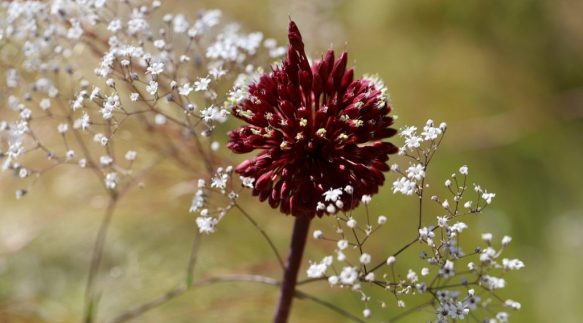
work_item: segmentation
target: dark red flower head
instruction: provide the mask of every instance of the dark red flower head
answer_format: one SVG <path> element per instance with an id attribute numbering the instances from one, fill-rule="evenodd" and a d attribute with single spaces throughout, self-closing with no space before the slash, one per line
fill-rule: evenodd
<path id="1" fill-rule="evenodd" d="M 321 60 L 310 63 L 306 56 L 301 35 L 295 23 L 291 21 L 289 25 L 289 44 L 287 56 L 280 66 L 274 66 L 272 72 L 263 74 L 258 81 L 249 86 L 247 97 L 233 108 L 233 115 L 249 124 L 241 128 L 229 132 L 229 148 L 236 153 L 247 153 L 257 149 L 262 150 L 257 156 L 240 164 L 235 170 L 242 176 L 255 178 L 253 193 L 262 201 L 267 199 L 272 207 L 279 207 L 284 214 L 312 217 L 316 214 L 320 216 L 327 211 L 320 202 L 333 203 L 333 207 L 328 209 L 348 211 L 356 207 L 364 195 L 373 195 L 384 182 L 383 172 L 389 171 L 388 156 L 398 150 L 393 144 L 380 141 L 394 135 L 397 130 L 390 128 L 394 120 L 388 115 L 391 109 L 387 102 L 382 84 L 370 78 L 353 79 L 354 69 L 346 69 L 348 55 L 344 51 L 337 60 L 330 49 Z M 331 196 L 326 202 L 323 193 L 333 189 L 343 189 L 349 186 L 339 197 Z"/>

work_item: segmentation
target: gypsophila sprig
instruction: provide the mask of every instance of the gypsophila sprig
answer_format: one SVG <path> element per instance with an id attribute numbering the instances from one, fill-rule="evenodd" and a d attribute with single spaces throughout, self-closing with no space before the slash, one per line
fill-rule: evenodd
<path id="1" fill-rule="evenodd" d="M 164 14 L 164 28 L 153 27 L 153 20 L 161 18 L 160 2 L 127 4 L 97 0 L 93 1 L 16 1 L 2 4 L 1 34 L 2 60 L 7 67 L 4 85 L 11 90 L 6 100 L 9 110 L 3 113 L 0 130 L 0 154 L 2 171 L 13 170 L 34 178 L 61 165 L 78 165 L 91 170 L 101 178 L 105 188 L 118 191 L 138 170 L 123 157 L 128 152 L 115 149 L 117 142 L 133 151 L 140 151 L 118 135 L 136 122 L 146 131 L 159 133 L 162 140 L 155 140 L 156 150 L 171 155 L 185 167 L 198 168 L 187 156 L 196 151 L 209 172 L 213 168 L 210 161 L 210 144 L 212 135 L 215 125 L 227 121 L 229 104 L 228 95 L 221 95 L 222 87 L 240 87 L 241 79 L 251 78 L 256 69 L 250 62 L 260 57 L 270 59 L 282 55 L 272 39 L 266 47 L 262 46 L 263 35 L 259 33 L 244 34 L 236 24 L 221 22 L 222 14 L 217 10 L 201 11 L 195 20 L 182 15 Z M 28 168 L 23 162 L 25 155 L 46 154 L 47 164 Z M 131 9 L 120 16 L 115 12 L 124 5 Z M 44 128 L 48 124 L 54 124 L 54 132 Z M 88 72 L 88 64 L 94 64 L 93 73 Z M 94 147 L 94 143 L 100 144 L 101 149 Z M 65 90 L 63 78 L 68 80 Z M 23 184 L 30 191 L 30 183 Z"/>
<path id="2" fill-rule="evenodd" d="M 386 216 L 381 215 L 373 222 L 367 208 L 365 219 L 360 219 L 354 213 L 336 212 L 331 229 L 319 228 L 314 231 L 314 239 L 334 242 L 332 254 L 325 256 L 322 262 L 312 262 L 306 273 L 309 279 L 325 280 L 333 288 L 344 288 L 358 294 L 363 303 L 363 318 L 383 319 L 399 316 L 398 308 L 407 308 L 409 303 L 420 309 L 433 307 L 433 319 L 428 315 L 427 320 L 438 322 L 447 322 L 471 317 L 490 322 L 506 322 L 509 316 L 508 311 L 521 309 L 520 303 L 510 299 L 504 300 L 497 292 L 506 286 L 505 273 L 524 268 L 524 263 L 518 259 L 503 258 L 503 251 L 510 245 L 511 237 L 505 236 L 496 243 L 490 233 L 482 233 L 482 244 L 466 246 L 460 243 L 471 239 L 461 238 L 472 233 L 464 219 L 482 213 L 491 203 L 496 194 L 488 192 L 479 185 L 470 183 L 468 166 L 463 165 L 448 178 L 443 186 L 439 185 L 434 188 L 427 183 L 426 172 L 444 137 L 447 128 L 444 122 L 437 128 L 430 119 L 423 128 L 423 132 L 417 136 L 417 127 L 404 127 L 400 134 L 406 143 L 399 149 L 405 164 L 393 164 L 390 168 L 401 176 L 393 182 L 393 193 L 397 195 L 414 196 L 420 200 L 419 209 L 412 217 L 412 221 L 417 224 L 417 231 L 412 233 L 412 239 L 401 243 L 401 247 L 393 247 L 393 254 L 376 254 L 368 251 L 369 241 L 380 237 L 385 245 L 399 246 L 381 235 L 383 225 L 387 222 Z M 430 199 L 440 212 L 432 218 L 423 211 L 423 198 L 428 194 L 433 194 Z M 324 192 L 321 208 L 326 209 L 325 203 L 335 201 L 344 192 L 339 188 Z M 405 252 L 419 254 L 418 264 L 398 261 Z M 385 295 L 379 298 L 374 289 L 383 289 Z"/>

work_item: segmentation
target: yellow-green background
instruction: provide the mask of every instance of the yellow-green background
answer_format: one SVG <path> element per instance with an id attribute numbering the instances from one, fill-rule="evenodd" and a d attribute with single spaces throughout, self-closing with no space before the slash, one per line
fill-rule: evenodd
<path id="1" fill-rule="evenodd" d="M 499 238 L 506 233 L 514 237 L 509 256 L 523 258 L 527 269 L 507 276 L 510 285 L 500 294 L 523 303 L 523 311 L 510 313 L 513 322 L 580 322 L 583 318 L 583 279 L 583 193 L 582 186 L 583 144 L 583 2 L 572 0 L 535 1 L 519 0 L 442 1 L 438 0 L 304 1 L 167 1 L 166 7 L 194 17 L 197 9 L 220 7 L 226 16 L 241 22 L 246 30 L 260 30 L 283 43 L 289 15 L 297 21 L 304 36 L 308 52 L 315 57 L 332 44 L 333 48 L 349 50 L 349 62 L 357 65 L 357 74 L 378 73 L 388 85 L 399 124 L 421 124 L 428 118 L 449 123 L 448 134 L 431 172 L 436 185 L 462 164 L 468 164 L 474 181 L 497 193 L 494 205 L 478 219 L 471 220 L 473 236 L 487 230 Z M 55 173 L 39 182 L 26 200 L 14 201 L 12 178 L 0 176 L 0 322 L 79 322 L 90 248 L 99 222 L 104 201 L 79 174 L 74 172 L 62 177 Z M 146 188 L 132 193 L 116 214 L 106 248 L 101 291 L 100 318 L 109 318 L 132 305 L 148 300 L 177 285 L 182 280 L 194 229 L 193 217 L 187 213 L 191 195 L 175 185 L 177 176 L 170 170 L 146 182 Z M 135 322 L 269 322 L 277 294 L 273 287 L 240 283 L 219 285 L 195 290 L 143 316 Z M 269 250 L 250 225 L 235 212 L 222 222 L 217 234 L 204 238 L 196 277 L 232 273 L 259 273 L 275 276 L 280 275 Z M 408 240 L 415 229 L 414 200 L 393 197 L 386 186 L 370 211 L 390 216 L 386 238 L 375 245 L 378 251 L 395 243 Z M 279 249 L 285 250 L 292 220 L 246 199 L 256 219 L 272 234 Z M 301 300 L 295 304 L 293 322 L 335 322 L 343 320 L 327 310 Z M 323 284 L 307 289 L 359 315 L 363 307 L 355 295 L 346 291 L 331 290 Z M 318 260 L 332 246 L 310 242 L 308 256 Z M 420 316 L 412 316 L 408 322 L 423 321 Z"/>

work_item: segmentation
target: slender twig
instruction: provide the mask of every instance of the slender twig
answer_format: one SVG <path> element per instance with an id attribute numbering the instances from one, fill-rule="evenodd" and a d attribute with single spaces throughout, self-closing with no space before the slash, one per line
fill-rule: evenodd
<path id="1" fill-rule="evenodd" d="M 433 300 L 430 302 L 421 304 L 403 312 L 397 315 L 390 319 L 389 318 L 389 322 L 395 322 L 411 314 L 420 310 L 425 307 L 430 306 L 434 304 Z"/>
<path id="2" fill-rule="evenodd" d="M 94 286 L 96 277 L 101 261 L 103 253 L 103 248 L 106 238 L 109 226 L 118 200 L 117 195 L 112 194 L 108 205 L 98 231 L 92 251 L 92 256 L 85 291 L 85 299 L 84 320 L 86 323 L 90 323 L 94 321 L 95 302 L 96 300 L 94 293 Z"/>
<path id="3" fill-rule="evenodd" d="M 306 299 L 328 308 L 338 313 L 355 322 L 363 323 L 364 321 L 361 319 L 351 314 L 339 307 L 329 302 L 320 299 L 310 295 L 298 290 L 296 290 L 295 297 L 299 299 Z"/>
<path id="4" fill-rule="evenodd" d="M 418 241 L 419 241 L 419 237 L 417 235 L 417 237 L 402 247 L 396 252 L 391 256 L 395 257 L 398 256 L 400 254 L 410 247 Z M 368 271 L 371 272 L 372 272 L 378 269 L 384 265 L 385 265 L 385 261 L 383 261 Z"/>
<path id="5" fill-rule="evenodd" d="M 225 275 L 227 276 L 213 277 L 194 282 L 190 288 L 184 284 L 172 289 L 161 296 L 143 304 L 139 305 L 116 317 L 106 322 L 109 323 L 121 323 L 138 317 L 146 312 L 164 304 L 171 300 L 180 296 L 189 291 L 199 287 L 203 287 L 218 283 L 235 282 L 254 282 L 274 286 L 281 286 L 281 282 L 275 279 L 269 277 L 258 275 Z M 296 290 L 294 297 L 303 300 L 308 300 L 325 307 L 355 322 L 364 322 L 364 321 L 333 304 L 325 301 L 302 291 Z"/>
<path id="6" fill-rule="evenodd" d="M 92 250 L 92 256 L 86 286 L 85 293 L 84 322 L 89 323 L 94 322 L 95 318 L 96 304 L 96 299 L 94 289 L 95 281 L 102 259 L 104 246 L 113 214 L 119 200 L 137 181 L 137 179 L 145 175 L 148 171 L 154 167 L 166 157 L 166 155 L 161 155 L 156 161 L 146 168 L 130 182 L 117 192 L 115 191 L 110 191 L 110 200 L 107 206 L 95 240 L 93 249 Z"/>
<path id="7" fill-rule="evenodd" d="M 420 191 L 418 195 L 419 201 L 419 206 L 418 221 L 418 225 L 417 230 L 421 229 L 422 225 L 423 211 L 423 206 L 424 188 L 425 178 L 423 178 L 423 179 L 420 186 Z M 425 170 L 427 167 L 427 165 L 425 165 Z"/>
<path id="8" fill-rule="evenodd" d="M 237 204 L 235 202 L 234 206 L 244 215 L 247 220 L 251 222 L 264 238 L 269 245 L 276 257 L 279 263 L 281 268 L 284 269 L 285 267 L 284 262 L 275 245 L 269 236 L 259 225 L 244 209 Z"/>
<path id="9" fill-rule="evenodd" d="M 198 251 L 200 243 L 200 234 L 197 230 L 194 237 L 189 260 L 186 275 L 186 281 L 187 287 L 191 287 L 193 283 L 193 280 L 194 270 L 198 257 Z"/>
<path id="10" fill-rule="evenodd" d="M 188 287 L 184 284 L 171 290 L 166 293 L 160 297 L 155 299 L 151 301 L 135 307 L 107 322 L 110 323 L 119 323 L 128 321 L 137 317 L 152 309 L 153 309 L 181 295 L 187 291 Z"/>

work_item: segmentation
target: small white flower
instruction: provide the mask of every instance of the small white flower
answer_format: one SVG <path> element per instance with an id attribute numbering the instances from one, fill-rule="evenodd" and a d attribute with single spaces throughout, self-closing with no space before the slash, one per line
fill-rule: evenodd
<path id="1" fill-rule="evenodd" d="M 66 153 L 66 159 L 68 160 L 72 160 L 75 156 L 75 151 L 73 150 L 68 150 Z"/>
<path id="2" fill-rule="evenodd" d="M 330 256 L 328 256 L 324 258 L 318 263 L 312 263 L 308 269 L 307 272 L 307 276 L 310 278 L 319 278 L 324 277 L 328 267 L 332 264 L 333 258 Z"/>
<path id="3" fill-rule="evenodd" d="M 429 121 L 425 124 L 427 125 L 423 127 L 423 132 L 420 134 L 423 136 L 424 140 L 433 140 L 437 138 L 442 132 L 443 131 L 441 128 L 437 128 L 433 126 L 434 124 L 432 120 L 427 120 Z"/>
<path id="4" fill-rule="evenodd" d="M 358 276 L 358 272 L 356 268 L 350 267 L 344 267 L 341 272 L 339 276 L 340 281 L 341 283 L 346 285 L 350 285 L 354 284 L 357 280 Z"/>
<path id="5" fill-rule="evenodd" d="M 64 123 L 60 123 L 62 124 L 59 124 L 57 128 L 59 133 L 61 134 L 65 134 L 68 130 L 68 124 Z"/>
<path id="6" fill-rule="evenodd" d="M 343 193 L 341 189 L 334 189 L 330 188 L 330 189 L 322 194 L 324 197 L 325 201 L 330 201 L 334 202 L 338 200 L 338 199 L 342 194 Z"/>
<path id="7" fill-rule="evenodd" d="M 344 191 L 348 194 L 352 194 L 354 190 L 352 186 L 351 185 L 347 185 L 344 189 Z"/>
<path id="8" fill-rule="evenodd" d="M 416 136 L 412 136 L 405 139 L 405 147 L 411 149 L 415 148 L 419 148 L 423 139 L 420 137 Z"/>
<path id="9" fill-rule="evenodd" d="M 108 25 L 107 30 L 113 33 L 115 33 L 119 31 L 122 27 L 122 23 L 120 19 L 113 19 Z"/>
<path id="10" fill-rule="evenodd" d="M 425 240 L 430 239 L 435 237 L 435 233 L 429 228 L 427 227 L 423 227 L 418 230 L 420 239 L 423 240 Z"/>
<path id="11" fill-rule="evenodd" d="M 464 230 L 468 228 L 468 226 L 464 223 L 462 222 L 458 222 L 451 226 L 451 230 L 456 232 L 460 233 Z"/>
<path id="12" fill-rule="evenodd" d="M 466 175 L 467 177 L 468 173 L 468 166 L 466 165 L 462 166 L 461 166 L 459 170 L 459 173 L 463 175 Z"/>
<path id="13" fill-rule="evenodd" d="M 146 91 L 151 95 L 153 95 L 157 94 L 158 90 L 158 82 L 151 80 L 146 87 Z"/>
<path id="14" fill-rule="evenodd" d="M 418 281 L 418 276 L 413 270 L 409 269 L 407 275 L 407 279 L 412 283 L 414 283 Z"/>
<path id="15" fill-rule="evenodd" d="M 206 91 L 208 88 L 209 83 L 210 85 L 211 80 L 210 78 L 204 77 L 205 78 L 200 78 L 196 81 L 194 83 L 194 91 L 198 92 L 201 91 Z"/>
<path id="16" fill-rule="evenodd" d="M 126 152 L 125 157 L 126 160 L 131 161 L 135 160 L 137 155 L 136 151 L 130 150 Z"/>
<path id="17" fill-rule="evenodd" d="M 112 157 L 108 155 L 102 155 L 104 156 L 100 156 L 99 160 L 101 165 L 106 166 L 110 165 L 113 161 Z"/>
<path id="18" fill-rule="evenodd" d="M 513 239 L 509 236 L 504 236 L 502 239 L 502 245 L 505 247 L 507 247 L 510 243 L 512 240 Z"/>
<path id="19" fill-rule="evenodd" d="M 217 172 L 211 179 L 211 188 L 214 188 L 225 189 L 229 178 L 230 177 L 226 174 Z"/>
<path id="20" fill-rule="evenodd" d="M 380 225 L 382 225 L 386 223 L 387 221 L 387 217 L 383 215 L 380 215 L 377 220 L 377 223 Z"/>
<path id="21" fill-rule="evenodd" d="M 500 312 L 496 314 L 496 318 L 498 321 L 498 323 L 507 323 L 509 319 L 509 317 L 508 313 L 504 312 Z"/>
<path id="22" fill-rule="evenodd" d="M 446 216 L 440 217 L 438 215 L 437 220 L 437 222 L 439 227 L 448 227 L 448 218 Z"/>
<path id="23" fill-rule="evenodd" d="M 155 40 L 153 43 L 154 46 L 159 49 L 163 49 L 166 45 L 166 42 L 162 39 L 157 39 L 159 40 Z"/>
<path id="24" fill-rule="evenodd" d="M 51 106 L 51 102 L 50 99 L 46 98 L 45 98 L 40 101 L 39 105 L 43 111 L 44 111 L 48 110 Z"/>
<path id="25" fill-rule="evenodd" d="M 365 280 L 371 282 L 375 280 L 375 276 L 374 272 L 370 272 L 365 276 Z"/>
<path id="26" fill-rule="evenodd" d="M 411 181 L 404 177 L 402 177 L 398 180 L 393 182 L 393 193 L 397 193 L 397 192 L 401 193 L 405 195 L 412 195 L 416 190 L 416 186 L 415 182 Z"/>
<path id="27" fill-rule="evenodd" d="M 504 304 L 506 305 L 504 306 L 510 307 L 515 310 L 520 310 L 521 306 L 522 305 L 518 302 L 514 301 L 510 299 L 507 299 Z"/>
<path id="28" fill-rule="evenodd" d="M 455 275 L 454 268 L 454 264 L 452 261 L 448 260 L 447 259 L 445 263 L 443 266 L 439 271 L 439 275 L 443 278 L 449 278 Z"/>
<path id="29" fill-rule="evenodd" d="M 115 80 L 111 78 L 108 78 L 106 81 L 106 85 L 111 88 L 115 88 L 115 84 L 116 84 Z"/>
<path id="30" fill-rule="evenodd" d="M 369 254 L 365 253 L 363 253 L 360 257 L 359 259 L 360 263 L 364 264 L 365 265 L 370 263 L 371 261 L 371 256 Z"/>
<path id="31" fill-rule="evenodd" d="M 336 252 L 337 256 L 337 260 L 342 262 L 346 260 L 346 256 L 341 250 L 337 250 Z"/>
<path id="32" fill-rule="evenodd" d="M 343 250 L 347 248 L 349 244 L 348 241 L 343 239 L 344 240 L 339 240 L 337 243 L 337 247 L 341 250 Z"/>
<path id="33" fill-rule="evenodd" d="M 365 205 L 367 205 L 371 202 L 372 198 L 370 195 L 363 195 L 361 198 L 361 202 Z"/>
<path id="34" fill-rule="evenodd" d="M 401 129 L 399 135 L 402 137 L 410 137 L 414 135 L 417 129 L 415 126 L 410 126 Z"/>
<path id="35" fill-rule="evenodd" d="M 393 265 L 395 263 L 396 259 L 394 256 L 389 256 L 386 261 L 387 265 Z"/>
<path id="36" fill-rule="evenodd" d="M 503 266 L 505 270 L 519 270 L 525 267 L 524 263 L 521 260 L 517 259 L 508 259 L 504 258 L 502 261 Z"/>
<path id="37" fill-rule="evenodd" d="M 166 123 L 167 119 L 165 115 L 161 114 L 156 114 L 154 118 L 154 123 L 158 125 L 162 125 Z"/>
<path id="38" fill-rule="evenodd" d="M 410 166 L 407 170 L 407 177 L 418 181 L 425 177 L 425 174 L 424 167 L 421 163 L 416 165 Z"/>
<path id="39" fill-rule="evenodd" d="M 200 233 L 205 233 L 207 234 L 214 233 L 216 225 L 219 221 L 215 218 L 207 216 L 199 216 L 201 217 L 197 217 L 196 222 L 197 225 Z"/>
<path id="40" fill-rule="evenodd" d="M 363 315 L 365 318 L 369 318 L 371 315 L 371 310 L 367 308 L 366 307 L 363 311 Z"/>
<path id="41" fill-rule="evenodd" d="M 118 183 L 118 177 L 117 173 L 113 172 L 106 174 L 105 180 L 105 184 L 108 189 L 112 189 L 112 190 L 116 188 Z"/>
<path id="42" fill-rule="evenodd" d="M 322 239 L 323 237 L 323 232 L 320 230 L 314 230 L 313 234 L 313 238 L 316 239 Z"/>
<path id="43" fill-rule="evenodd" d="M 91 101 L 94 101 L 96 99 L 100 96 L 100 88 L 98 87 L 94 87 L 89 97 L 90 102 Z"/>
<path id="44" fill-rule="evenodd" d="M 83 112 L 83 114 L 81 117 L 81 118 L 75 120 L 74 124 L 74 128 L 77 129 L 79 129 L 86 130 L 89 126 L 91 122 L 91 120 L 89 116 L 86 112 Z"/>
<path id="45" fill-rule="evenodd" d="M 188 84 L 190 83 L 186 83 L 184 84 L 178 88 L 178 91 L 180 95 L 184 96 L 188 96 L 191 92 L 194 89 Z"/>
<path id="46" fill-rule="evenodd" d="M 484 199 L 485 200 L 487 204 L 491 204 L 492 200 L 496 195 L 495 193 L 489 193 L 486 191 L 485 190 L 482 194 L 482 199 Z"/>
<path id="47" fill-rule="evenodd" d="M 329 204 L 326 208 L 326 212 L 329 214 L 334 214 L 336 213 L 336 209 L 334 205 L 333 204 Z"/>
<path id="48" fill-rule="evenodd" d="M 240 176 L 240 180 L 243 187 L 252 188 L 254 188 L 254 185 L 255 179 L 251 177 L 248 177 Z"/>
<path id="49" fill-rule="evenodd" d="M 339 280 L 338 276 L 330 276 L 328 279 L 328 281 L 330 285 L 334 285 L 338 284 Z"/>
<path id="50" fill-rule="evenodd" d="M 489 244 L 492 240 L 493 236 L 491 233 L 483 233 L 481 237 L 482 237 L 482 240 Z"/>
<path id="51" fill-rule="evenodd" d="M 448 208 L 449 210 L 449 203 L 447 199 L 442 202 L 442 207 L 447 210 Z"/>
<path id="52" fill-rule="evenodd" d="M 504 288 L 506 284 L 505 280 L 502 278 L 495 277 L 487 275 L 483 275 L 485 276 L 482 276 L 482 281 L 484 285 L 491 290 Z"/>
<path id="53" fill-rule="evenodd" d="M 357 226 L 357 222 L 354 218 L 350 217 L 347 222 L 348 223 L 346 223 L 348 227 L 352 229 L 356 227 Z"/>
<path id="54" fill-rule="evenodd" d="M 480 261 L 484 263 L 487 263 L 493 261 L 496 256 L 496 250 L 491 247 L 487 247 L 489 248 L 485 248 L 480 255 Z"/>

